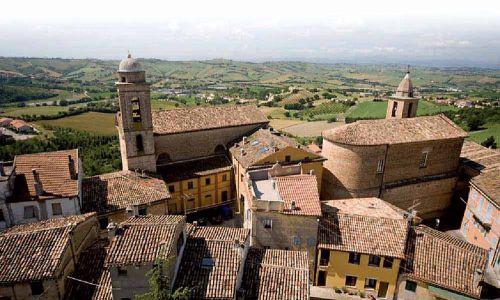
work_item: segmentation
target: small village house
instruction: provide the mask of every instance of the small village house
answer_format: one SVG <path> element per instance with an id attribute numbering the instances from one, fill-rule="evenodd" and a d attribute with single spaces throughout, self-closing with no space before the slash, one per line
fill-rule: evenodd
<path id="1" fill-rule="evenodd" d="M 110 244 L 105 263 L 110 275 L 113 299 L 132 299 L 137 295 L 143 294 L 149 291 L 150 286 L 146 274 L 151 270 L 158 259 L 166 263 L 167 267 L 165 275 L 173 281 L 186 243 L 185 217 L 165 215 L 161 216 L 149 216 L 134 216 L 119 224 L 110 223 L 108 228 Z"/>
<path id="2" fill-rule="evenodd" d="M 362 293 L 379 298 L 394 299 L 400 265 L 405 257 L 405 247 L 409 224 L 401 210 L 378 198 L 356 198 L 341 200 L 331 200 L 322 204 L 324 214 L 320 224 L 318 239 L 318 252 L 315 279 L 315 285 L 345 290 L 354 293 Z"/>
<path id="3" fill-rule="evenodd" d="M 10 125 L 13 120 L 12 118 L 4 117 L 2 118 L 0 118 L 0 126 L 5 127 L 11 126 Z"/>
<path id="4" fill-rule="evenodd" d="M 16 132 L 24 134 L 32 133 L 34 132 L 34 128 L 23 120 L 17 119 L 10 122 L 10 127 L 16 131 Z"/>
<path id="5" fill-rule="evenodd" d="M 98 224 L 94 213 L 47 220 L 35 223 L 15 226 L 0 234 L 0 299 L 63 299 L 66 286 L 69 280 L 67 276 L 73 272 L 82 251 L 95 242 L 98 236 Z"/>
<path id="6" fill-rule="evenodd" d="M 0 199 L 0 206 L 6 226 L 10 226 L 54 218 L 80 214 L 81 210 L 81 193 L 83 172 L 82 165 L 79 155 L 78 150 L 65 150 L 60 151 L 21 155 L 16 156 L 13 163 L 13 169 L 4 187 L 9 190 L 6 194 L 5 200 Z"/>
<path id="7" fill-rule="evenodd" d="M 170 198 L 170 194 L 163 180 L 149 176 L 143 173 L 138 173 L 130 171 L 120 171 L 116 172 L 98 175 L 83 179 L 83 188 L 82 195 L 83 201 L 82 212 L 97 212 L 101 230 L 105 230 L 110 222 L 119 223 L 124 221 L 131 216 L 144 215 L 148 214 L 153 215 L 165 215 L 169 213 L 167 204 Z"/>

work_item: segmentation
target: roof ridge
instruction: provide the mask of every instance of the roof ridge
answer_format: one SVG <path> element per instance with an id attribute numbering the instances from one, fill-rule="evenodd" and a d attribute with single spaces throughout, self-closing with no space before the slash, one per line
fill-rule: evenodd
<path id="1" fill-rule="evenodd" d="M 453 247 L 462 249 L 467 251 L 476 256 L 479 256 L 476 250 L 479 250 L 479 252 L 489 252 L 487 250 L 463 240 L 450 234 L 433 229 L 425 225 L 419 225 L 415 227 L 424 231 L 428 234 L 433 236 L 446 243 Z M 452 243 L 457 242 L 464 246 L 463 247 L 457 244 Z M 447 239 L 452 241 L 445 240 Z"/>
<path id="2" fill-rule="evenodd" d="M 297 270 L 308 271 L 308 267 L 297 267 L 281 265 L 271 264 L 272 263 L 259 262 L 258 264 L 261 266 L 277 268 L 282 269 L 288 269 Z"/>

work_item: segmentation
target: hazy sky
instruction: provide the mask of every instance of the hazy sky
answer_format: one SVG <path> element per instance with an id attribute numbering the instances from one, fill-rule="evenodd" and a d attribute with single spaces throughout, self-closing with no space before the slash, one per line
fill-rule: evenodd
<path id="1" fill-rule="evenodd" d="M 158 1 L 140 0 L 131 1 L 87 0 L 74 1 L 6 0 L 0 6 L 0 56 L 24 56 L 80 58 L 123 58 L 129 49 L 134 56 L 176 60 L 222 58 L 255 61 L 278 60 L 298 60 L 340 62 L 384 62 L 470 65 L 500 67 L 500 0 L 476 0 L 472 1 L 432 0 L 369 1 L 341 0 L 318 1 L 312 0 L 293 1 L 253 0 Z"/>

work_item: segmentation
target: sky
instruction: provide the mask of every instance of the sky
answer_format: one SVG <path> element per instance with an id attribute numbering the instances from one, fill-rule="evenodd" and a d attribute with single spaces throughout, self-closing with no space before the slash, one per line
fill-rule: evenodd
<path id="1" fill-rule="evenodd" d="M 500 1 L 482 0 L 467 1 L 435 0 L 401 1 L 317 0 L 288 1 L 274 0 L 178 0 L 174 1 L 126 0 L 83 0 L 77 1 L 41 0 L 2 0 L 0 15 L 0 56 L 120 59 L 130 51 L 135 57 L 174 60 L 198 60 L 220 58 L 249 61 L 297 60 L 319 62 L 378 63 L 404 63 L 434 65 L 500 67 Z"/>

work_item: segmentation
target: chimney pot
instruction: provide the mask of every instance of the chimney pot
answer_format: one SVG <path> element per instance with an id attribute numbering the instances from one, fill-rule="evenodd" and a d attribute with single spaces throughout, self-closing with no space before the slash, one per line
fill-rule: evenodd
<path id="1" fill-rule="evenodd" d="M 313 169 L 312 169 L 309 171 L 309 175 L 315 175 L 315 173 Z"/>
<path id="2" fill-rule="evenodd" d="M 295 210 L 296 208 L 296 203 L 297 202 L 293 201 L 291 203 L 291 210 Z"/>
<path id="3" fill-rule="evenodd" d="M 74 180 L 78 179 L 77 178 L 77 174 L 76 173 L 74 160 L 71 155 L 68 155 L 68 165 L 70 174 L 70 178 Z"/>
<path id="4" fill-rule="evenodd" d="M 193 221 L 193 223 L 192 223 L 194 227 L 197 227 L 198 226 L 198 222 L 197 221 Z"/>
<path id="5" fill-rule="evenodd" d="M 44 194 L 43 185 L 40 178 L 38 171 L 36 169 L 32 169 L 33 176 L 35 181 L 34 185 L 36 196 L 40 196 Z"/>

